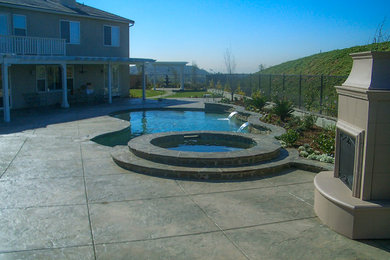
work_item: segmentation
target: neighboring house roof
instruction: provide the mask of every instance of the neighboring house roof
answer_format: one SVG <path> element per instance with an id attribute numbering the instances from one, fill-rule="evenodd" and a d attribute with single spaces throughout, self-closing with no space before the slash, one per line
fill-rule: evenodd
<path id="1" fill-rule="evenodd" d="M 99 9 L 75 2 L 72 4 L 65 4 L 70 1 L 52 0 L 0 0 L 0 6 L 5 6 L 19 8 L 29 9 L 33 9 L 45 12 L 51 12 L 60 13 L 68 15 L 82 16 L 101 19 L 110 20 L 134 24 L 134 21 L 125 18 L 120 16 L 109 13 Z"/>

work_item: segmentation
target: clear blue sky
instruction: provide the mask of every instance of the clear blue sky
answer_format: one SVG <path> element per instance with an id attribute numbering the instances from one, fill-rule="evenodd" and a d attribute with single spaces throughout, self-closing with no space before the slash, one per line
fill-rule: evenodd
<path id="1" fill-rule="evenodd" d="M 387 15 L 387 20 L 384 30 L 390 34 L 390 0 L 373 0 L 369 1 L 355 0 L 310 0 L 305 1 L 277 0 L 252 1 L 246 0 L 216 0 L 212 1 L 198 0 L 111 0 L 78 0 L 88 5 L 134 20 L 136 25 L 130 29 L 130 45 L 131 57 L 144 58 L 152 58 L 162 61 L 181 61 L 196 62 L 200 68 L 217 72 L 225 72 L 224 55 L 226 48 L 230 48 L 236 59 L 236 72 L 254 72 L 258 70 L 258 64 L 269 66 L 320 52 L 367 44 L 374 35 L 378 25 Z"/>

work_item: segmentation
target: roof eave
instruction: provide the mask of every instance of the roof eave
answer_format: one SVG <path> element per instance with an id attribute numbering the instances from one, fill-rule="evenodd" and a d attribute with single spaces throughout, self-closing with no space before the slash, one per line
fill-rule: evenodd
<path id="1" fill-rule="evenodd" d="M 30 10 L 48 13 L 56 14 L 60 14 L 78 17 L 85 18 L 95 19 L 108 21 L 112 21 L 122 23 L 130 24 L 134 25 L 135 21 L 125 18 L 119 19 L 115 19 L 102 17 L 90 15 L 82 15 L 74 13 L 51 10 L 43 8 L 28 6 L 14 4 L 6 3 L 1 3 L 0 1 L 0 6 L 2 6 L 12 8 L 17 8 L 26 10 Z"/>

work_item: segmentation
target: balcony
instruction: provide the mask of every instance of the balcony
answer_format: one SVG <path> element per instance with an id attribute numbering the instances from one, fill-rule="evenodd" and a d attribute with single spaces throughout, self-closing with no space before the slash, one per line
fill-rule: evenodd
<path id="1" fill-rule="evenodd" d="M 66 43 L 65 39 L 52 38 L 30 37 L 20 36 L 4 35 L 0 35 L 0 53 L 7 54 L 25 55 L 29 55 L 56 56 L 65 56 L 66 52 Z"/>

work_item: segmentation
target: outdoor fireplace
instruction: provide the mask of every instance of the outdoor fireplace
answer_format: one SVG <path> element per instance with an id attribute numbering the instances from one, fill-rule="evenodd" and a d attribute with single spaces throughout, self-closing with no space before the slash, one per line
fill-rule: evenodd
<path id="1" fill-rule="evenodd" d="M 390 238 L 390 114 L 390 52 L 364 52 L 351 55 L 353 59 L 353 68 L 346 82 L 341 86 L 336 87 L 339 98 L 336 138 L 335 168 L 334 172 L 323 172 L 317 175 L 314 181 L 315 185 L 315 200 L 314 207 L 316 213 L 323 222 L 336 231 L 348 237 L 355 239 L 384 238 Z"/>

